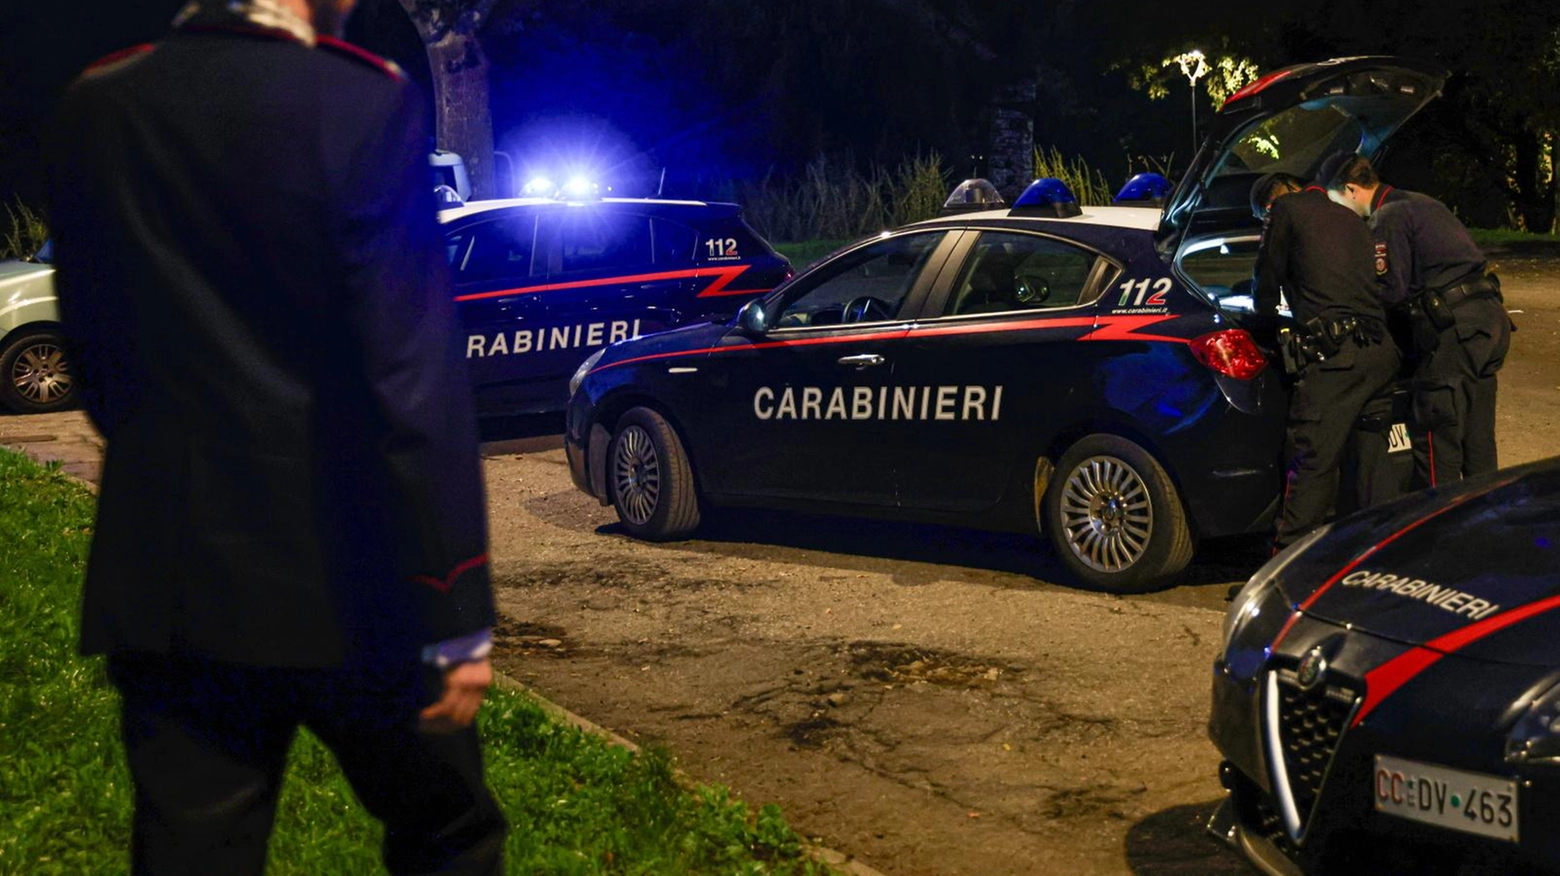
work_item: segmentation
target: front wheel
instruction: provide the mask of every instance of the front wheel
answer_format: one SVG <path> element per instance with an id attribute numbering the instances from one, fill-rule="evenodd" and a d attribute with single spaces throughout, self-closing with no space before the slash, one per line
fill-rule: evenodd
<path id="1" fill-rule="evenodd" d="M 654 541 L 673 540 L 687 536 L 698 527 L 700 516 L 691 465 L 680 438 L 664 417 L 649 408 L 637 407 L 626 412 L 618 421 L 607 453 L 608 479 L 612 503 L 624 527 L 634 536 Z"/>
<path id="2" fill-rule="evenodd" d="M 0 350 L 0 404 L 17 413 L 28 414 L 58 411 L 73 405 L 78 394 L 77 385 L 66 354 L 64 338 L 56 332 L 47 330 L 21 331 Z"/>
<path id="3" fill-rule="evenodd" d="M 1183 507 L 1172 480 L 1154 457 L 1138 445 L 1118 436 L 1098 434 L 1079 439 L 1061 458 L 1041 504 L 1042 524 L 1062 561 L 1084 584 L 1116 594 L 1143 592 L 1166 584 L 1189 564 L 1194 547 Z"/>

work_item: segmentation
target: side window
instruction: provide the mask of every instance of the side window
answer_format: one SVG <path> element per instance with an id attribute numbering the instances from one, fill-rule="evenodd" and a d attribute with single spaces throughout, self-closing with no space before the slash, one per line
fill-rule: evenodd
<path id="1" fill-rule="evenodd" d="M 912 287 L 945 233 L 941 231 L 901 235 L 860 248 L 825 265 L 793 285 L 776 320 L 778 328 L 842 324 L 891 320 L 899 314 Z"/>
<path id="2" fill-rule="evenodd" d="M 510 278 L 518 280 L 531 276 L 531 264 L 535 243 L 535 218 L 531 213 L 476 224 L 446 236 L 446 250 L 457 282 L 465 283 Z"/>
<path id="3" fill-rule="evenodd" d="M 1219 239 L 1195 242 L 1188 245 L 1179 257 L 1179 266 L 1183 274 L 1210 297 L 1229 308 L 1249 310 L 1253 306 L 1250 297 L 1250 285 L 1260 244 L 1260 237 L 1247 237 L 1238 239 Z"/>
<path id="4" fill-rule="evenodd" d="M 681 223 L 661 217 L 651 217 L 651 225 L 655 265 L 683 265 L 691 263 L 694 257 L 698 234 L 694 229 Z"/>
<path id="5" fill-rule="evenodd" d="M 955 284 L 944 315 L 957 315 L 1071 307 L 1090 302 L 1085 297 L 1089 277 L 1097 256 L 1089 251 L 1048 238 L 1026 234 L 988 231 L 982 233 Z"/>
<path id="6" fill-rule="evenodd" d="M 560 270 L 564 273 L 592 271 L 630 271 L 641 270 L 653 263 L 651 223 L 647 216 L 600 209 L 571 209 L 564 210 L 560 224 Z"/>

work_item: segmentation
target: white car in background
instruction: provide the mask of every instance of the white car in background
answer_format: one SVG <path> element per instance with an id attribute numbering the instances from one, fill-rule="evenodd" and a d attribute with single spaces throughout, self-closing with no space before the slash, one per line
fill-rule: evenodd
<path id="1" fill-rule="evenodd" d="M 0 261 L 0 407 L 19 413 L 42 413 L 60 410 L 75 405 L 78 393 L 61 329 L 54 283 L 54 270 L 49 261 L 49 245 L 45 245 L 33 258 Z"/>

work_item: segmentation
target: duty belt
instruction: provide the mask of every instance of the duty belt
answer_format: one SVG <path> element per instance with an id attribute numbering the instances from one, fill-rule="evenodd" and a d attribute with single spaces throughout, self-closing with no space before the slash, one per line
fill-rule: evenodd
<path id="1" fill-rule="evenodd" d="M 1339 354 L 1346 342 L 1362 345 L 1380 343 L 1386 336 L 1385 324 L 1377 320 L 1353 315 L 1329 320 L 1314 318 L 1294 329 L 1286 327 L 1279 331 L 1280 349 L 1285 370 L 1290 375 L 1299 375 L 1312 361 L 1324 361 Z"/>
<path id="2" fill-rule="evenodd" d="M 1486 297 L 1502 298 L 1499 277 L 1492 273 L 1487 275 L 1472 276 L 1439 291 L 1439 295 L 1447 307 L 1455 307 L 1467 299 Z"/>

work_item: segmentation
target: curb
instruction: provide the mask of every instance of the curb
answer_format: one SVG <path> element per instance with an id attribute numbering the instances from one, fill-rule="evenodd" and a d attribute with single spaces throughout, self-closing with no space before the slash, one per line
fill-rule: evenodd
<path id="1" fill-rule="evenodd" d="M 493 686 L 500 689 L 521 693 L 533 701 L 550 717 L 637 754 L 642 750 L 640 746 L 617 733 L 597 724 L 554 703 L 523 683 L 495 670 Z M 887 875 L 839 851 L 811 843 L 803 839 L 802 844 L 809 857 L 849 876 L 885 876 Z M 0 444 L 7 449 L 22 454 L 42 466 L 61 461 L 37 452 L 31 442 L 13 444 L 8 441 Z M 96 497 L 99 493 L 99 484 L 62 469 L 59 473 L 82 485 Z M 683 771 L 675 768 L 674 773 L 682 783 L 695 784 Z"/>
<path id="2" fill-rule="evenodd" d="M 527 685 L 495 670 L 493 687 L 522 694 L 536 703 L 548 716 L 637 754 L 641 751 L 641 747 L 617 733 L 601 726 L 549 700 Z M 885 876 L 887 875 L 839 851 L 814 844 L 802 839 L 803 848 L 812 859 L 851 876 Z M 674 773 L 681 783 L 690 784 L 694 783 L 680 768 L 674 768 Z"/>

